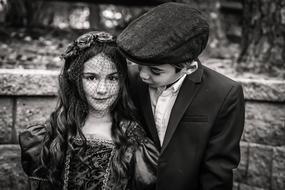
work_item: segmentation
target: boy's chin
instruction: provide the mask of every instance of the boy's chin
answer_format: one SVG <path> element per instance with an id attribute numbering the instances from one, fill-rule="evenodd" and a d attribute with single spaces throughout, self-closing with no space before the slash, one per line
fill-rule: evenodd
<path id="1" fill-rule="evenodd" d="M 152 83 L 147 81 L 141 80 L 150 87 L 155 88 L 163 87 L 167 85 L 164 84 L 162 84 Z"/>
<path id="2" fill-rule="evenodd" d="M 166 85 L 154 84 L 149 84 L 148 83 L 149 87 L 154 88 L 166 87 L 164 86 Z"/>

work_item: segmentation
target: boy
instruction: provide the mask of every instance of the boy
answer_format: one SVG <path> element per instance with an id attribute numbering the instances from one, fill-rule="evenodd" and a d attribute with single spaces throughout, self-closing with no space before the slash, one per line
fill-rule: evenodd
<path id="1" fill-rule="evenodd" d="M 242 88 L 240 84 L 202 65 L 198 58 L 208 42 L 209 27 L 207 22 L 199 11 L 187 5 L 178 3 L 166 3 L 154 8 L 134 21 L 117 37 L 117 43 L 121 52 L 131 61 L 138 64 L 139 72 L 137 79 L 135 75 L 131 78 L 133 98 L 135 103 L 141 114 L 144 125 L 148 134 L 154 141 L 160 152 L 157 171 L 157 190 L 211 190 L 215 189 L 224 190 L 232 190 L 233 180 L 233 169 L 237 167 L 240 159 L 240 152 L 239 143 L 244 125 L 244 100 Z"/>

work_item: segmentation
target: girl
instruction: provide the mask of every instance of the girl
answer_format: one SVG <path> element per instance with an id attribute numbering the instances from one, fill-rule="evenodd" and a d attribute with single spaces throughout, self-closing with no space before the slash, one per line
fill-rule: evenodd
<path id="1" fill-rule="evenodd" d="M 113 36 L 105 32 L 90 32 L 81 36 L 70 45 L 63 56 L 65 63 L 59 78 L 59 97 L 57 107 L 50 117 L 49 121 L 44 124 L 31 126 L 19 136 L 19 140 L 22 152 L 22 165 L 29 178 L 30 189 L 96 189 L 114 190 L 137 189 L 148 189 L 153 187 L 156 179 L 155 174 L 158 153 L 153 144 L 145 135 L 136 118 L 134 106 L 128 94 L 127 71 L 127 63 L 118 50 Z"/>

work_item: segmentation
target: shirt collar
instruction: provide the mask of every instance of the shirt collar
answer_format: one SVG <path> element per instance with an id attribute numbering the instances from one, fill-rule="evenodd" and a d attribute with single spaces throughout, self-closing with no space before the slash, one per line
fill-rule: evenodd
<path id="1" fill-rule="evenodd" d="M 176 93 L 178 91 L 182 84 L 184 80 L 187 75 L 187 74 L 182 75 L 177 81 L 175 81 L 171 86 L 170 85 L 167 89 L 166 86 L 154 88 L 149 87 L 150 90 L 152 90 L 156 91 L 156 94 L 160 95 L 164 92 L 165 92 L 164 95 L 171 93 Z"/>
<path id="2" fill-rule="evenodd" d="M 171 86 L 169 87 L 172 91 L 173 92 L 177 92 L 180 88 L 186 76 L 189 75 L 194 72 L 198 69 L 198 64 L 195 60 L 191 66 L 192 67 L 187 70 L 187 74 L 185 74 Z"/>
<path id="3" fill-rule="evenodd" d="M 152 90 L 156 90 L 158 94 L 160 94 L 165 90 L 170 90 L 171 92 L 176 93 L 180 88 L 182 84 L 185 79 L 186 76 L 191 74 L 195 72 L 197 69 L 198 71 L 199 66 L 199 62 L 194 61 L 191 67 L 187 70 L 186 74 L 182 75 L 180 78 L 169 87 L 166 89 L 166 87 L 165 86 L 161 87 L 155 88 Z M 151 86 L 150 89 L 152 89 Z"/>
<path id="4" fill-rule="evenodd" d="M 186 74 L 185 74 L 181 77 L 180 78 L 180 79 L 173 84 L 173 85 L 169 87 L 170 90 L 175 93 L 176 92 L 179 90 L 186 76 Z"/>

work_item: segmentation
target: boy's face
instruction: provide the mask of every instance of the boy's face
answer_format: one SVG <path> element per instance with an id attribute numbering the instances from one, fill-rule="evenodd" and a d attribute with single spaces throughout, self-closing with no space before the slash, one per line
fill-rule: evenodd
<path id="1" fill-rule="evenodd" d="M 164 65 L 154 66 L 148 66 L 138 65 L 140 78 L 141 78 L 143 82 L 147 83 L 149 86 L 157 88 L 158 87 L 162 87 L 170 84 L 174 82 L 184 74 L 183 69 L 180 71 L 176 73 L 175 68 L 173 65 L 167 64 L 162 64 Z"/>

